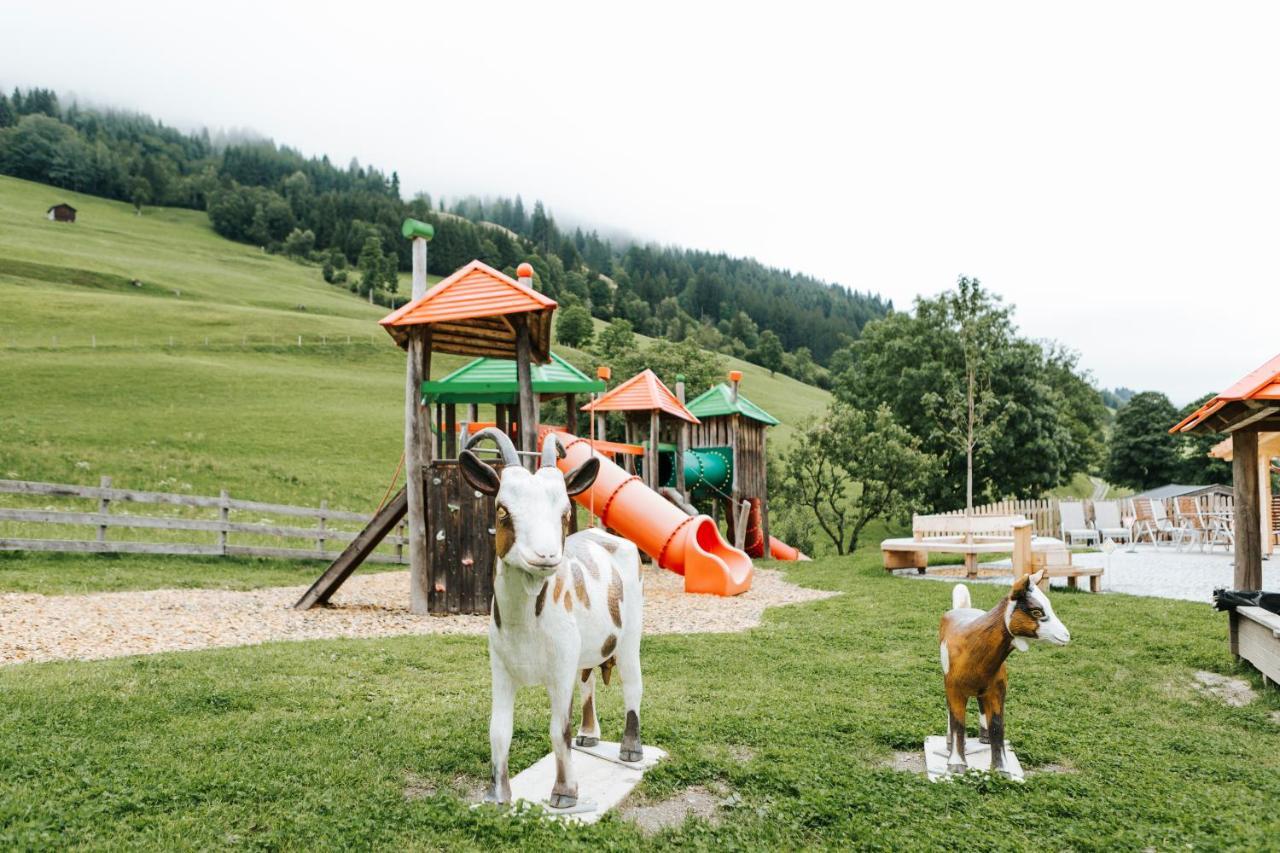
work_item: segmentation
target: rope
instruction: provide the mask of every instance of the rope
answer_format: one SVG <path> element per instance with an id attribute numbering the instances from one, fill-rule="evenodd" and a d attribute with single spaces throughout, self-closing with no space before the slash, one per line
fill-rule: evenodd
<path id="1" fill-rule="evenodd" d="M 381 511 L 386 504 L 398 479 L 404 464 L 405 456 L 403 450 L 393 478 L 377 508 L 374 512 L 374 516 Z"/>

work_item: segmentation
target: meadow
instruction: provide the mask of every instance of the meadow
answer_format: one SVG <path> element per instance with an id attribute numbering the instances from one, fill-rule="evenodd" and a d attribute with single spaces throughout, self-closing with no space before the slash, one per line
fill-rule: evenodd
<path id="1" fill-rule="evenodd" d="M 742 634 L 646 638 L 643 736 L 672 753 L 637 790 L 641 801 L 658 802 L 697 785 L 719 792 L 716 812 L 648 837 L 615 814 L 593 828 L 573 828 L 469 805 L 487 770 L 487 646 L 482 638 L 430 637 L 290 643 L 87 662 L 0 667 L 0 848 L 208 849 L 213 847 L 459 849 L 562 846 L 628 849 L 677 843 L 695 847 L 949 849 L 1275 848 L 1280 832 L 1280 695 L 1272 689 L 1244 708 L 1230 707 L 1191 686 L 1198 668 L 1261 682 L 1227 654 L 1224 617 L 1202 605 L 1115 595 L 1055 594 L 1055 606 L 1075 638 L 1068 648 L 1039 647 L 1012 660 L 1008 734 L 1025 767 L 1040 771 L 1021 785 L 978 774 L 938 786 L 893 766 L 944 726 L 936 631 L 950 585 L 884 576 L 873 545 L 854 556 L 781 566 L 793 582 L 842 593 L 826 601 L 768 611 L 761 626 Z M 109 473 L 120 486 L 208 494 L 222 488 L 256 499 L 370 511 L 390 481 L 400 450 L 404 357 L 375 325 L 383 311 L 321 281 L 318 270 L 217 238 L 199 212 L 146 209 L 140 218 L 125 206 L 0 177 L 0 477 L 90 483 Z M 0 554 L 0 590 L 46 593 L 186 586 L 243 588 L 307 582 L 317 566 L 285 561 L 167 557 Z M 746 373 L 746 394 L 792 426 L 827 404 L 825 392 L 736 362 Z M 546 697 L 526 690 L 518 700 L 512 765 L 523 767 L 546 752 Z M 615 685 L 600 700 L 605 736 L 618 736 L 621 701 Z M 41 218 L 46 206 L 63 199 L 80 208 L 80 223 L 59 226 Z M 990 607 L 1000 590 L 976 584 L 976 603 Z M 437 359 L 439 373 L 461 360 Z"/>
<path id="2" fill-rule="evenodd" d="M 0 668 L 0 845 L 12 849 L 47 847 L 198 849 L 210 847 L 456 849 L 571 847 L 625 849 L 677 843 L 698 847 L 920 849 L 1273 849 L 1280 828 L 1280 696 L 1273 690 L 1246 707 L 1233 708 L 1192 688 L 1195 669 L 1236 672 L 1225 644 L 1225 618 L 1202 605 L 1115 595 L 1055 594 L 1056 610 L 1074 634 L 1070 647 L 1035 647 L 1010 661 L 1009 737 L 1025 767 L 1042 770 L 1020 785 L 979 774 L 945 785 L 893 768 L 899 753 L 917 753 L 925 736 L 943 732 L 944 713 L 936 640 L 937 618 L 949 604 L 949 584 L 884 577 L 873 550 L 786 567 L 790 580 L 843 593 L 827 601 L 770 610 L 761 626 L 743 634 L 651 637 L 644 640 L 643 736 L 672 755 L 646 776 L 637 796 L 656 803 L 696 785 L 720 792 L 717 812 L 647 837 L 616 815 L 591 828 L 572 828 L 469 806 L 487 771 L 487 664 L 484 638 L 411 638 L 293 643 L 79 663 L 29 664 Z M 518 700 L 512 765 L 524 767 L 547 751 L 545 695 L 530 689 Z M 601 715 L 606 737 L 619 735 L 620 693 L 604 689 Z M 975 601 L 990 607 L 1000 590 L 976 584 Z"/>
<path id="3" fill-rule="evenodd" d="M 40 184 L 0 177 L 0 400 L 0 477 L 95 483 L 100 474 L 112 475 L 118 487 L 216 494 L 220 487 L 256 500 L 308 504 L 324 499 L 336 508 L 361 511 L 377 503 L 394 471 L 402 440 L 404 356 L 375 322 L 387 312 L 321 280 L 319 270 L 220 238 L 200 212 L 148 207 L 138 217 L 128 205 L 56 190 Z M 791 425 L 822 410 L 829 398 L 826 392 L 731 358 L 728 364 L 745 372 L 744 393 Z M 48 222 L 42 215 L 48 205 L 63 198 L 80 209 L 75 225 Z M 464 363 L 459 357 L 433 358 L 433 376 L 438 377 Z M 558 347 L 575 359 L 590 364 L 590 356 Z M 792 427 L 775 430 L 775 440 L 784 443 Z"/>

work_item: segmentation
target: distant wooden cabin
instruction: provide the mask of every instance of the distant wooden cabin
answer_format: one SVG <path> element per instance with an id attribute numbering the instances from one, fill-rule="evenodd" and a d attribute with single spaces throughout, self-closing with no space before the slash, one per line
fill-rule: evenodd
<path id="1" fill-rule="evenodd" d="M 75 222 L 77 212 L 75 208 L 65 203 L 59 203 L 48 208 L 47 213 L 47 217 L 50 221 L 63 222 Z"/>

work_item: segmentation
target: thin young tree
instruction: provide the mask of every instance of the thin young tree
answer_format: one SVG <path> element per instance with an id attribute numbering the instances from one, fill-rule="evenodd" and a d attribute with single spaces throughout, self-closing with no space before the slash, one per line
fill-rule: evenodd
<path id="1" fill-rule="evenodd" d="M 1001 351 L 1009 342 L 1012 332 L 1008 309 L 1003 307 L 999 298 L 984 290 L 979 280 L 961 276 L 954 292 L 948 293 L 935 303 L 920 303 L 922 307 L 927 304 L 942 312 L 941 323 L 953 332 L 957 351 L 953 355 L 955 378 L 942 391 L 929 393 L 923 401 L 948 441 L 964 454 L 966 462 L 966 512 L 971 514 L 974 504 L 975 465 L 1004 425 L 1006 414 L 992 388 L 991 377 Z"/>

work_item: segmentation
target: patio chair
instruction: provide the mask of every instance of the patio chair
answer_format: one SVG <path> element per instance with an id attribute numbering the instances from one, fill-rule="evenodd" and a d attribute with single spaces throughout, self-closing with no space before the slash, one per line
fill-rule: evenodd
<path id="1" fill-rule="evenodd" d="M 1179 525 L 1184 531 L 1182 540 L 1186 545 L 1195 542 L 1203 552 L 1205 544 L 1210 540 L 1210 520 L 1202 514 L 1199 502 L 1195 496 L 1178 496 L 1175 500 L 1175 514 Z"/>
<path id="2" fill-rule="evenodd" d="M 1222 545 L 1225 551 L 1234 551 L 1234 522 L 1229 516 L 1219 514 L 1208 518 L 1209 527 L 1206 533 L 1206 543 L 1211 553 L 1215 546 Z"/>
<path id="3" fill-rule="evenodd" d="M 1094 501 L 1093 505 L 1095 518 L 1094 527 L 1102 540 L 1110 539 L 1118 543 L 1122 542 L 1131 543 L 1133 539 L 1133 532 L 1131 526 L 1127 526 L 1122 522 L 1120 501 Z"/>
<path id="4" fill-rule="evenodd" d="M 1073 546 L 1076 539 L 1081 539 L 1088 543 L 1098 543 L 1098 532 L 1090 527 L 1086 521 L 1084 503 L 1077 501 L 1061 501 L 1059 505 L 1061 538 L 1066 542 L 1069 547 Z"/>
<path id="5" fill-rule="evenodd" d="M 1133 501 L 1136 516 L 1134 541 L 1139 542 L 1145 537 L 1158 549 L 1162 537 L 1167 537 L 1179 550 L 1186 528 L 1173 524 L 1168 517 L 1163 500 L 1140 498 Z"/>

